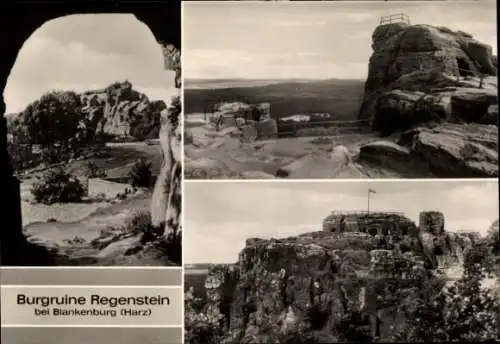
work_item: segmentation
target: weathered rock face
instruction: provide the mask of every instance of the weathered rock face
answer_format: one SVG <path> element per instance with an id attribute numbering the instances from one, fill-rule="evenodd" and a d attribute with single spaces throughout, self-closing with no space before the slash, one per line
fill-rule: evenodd
<path id="1" fill-rule="evenodd" d="M 104 89 L 100 90 L 87 91 L 80 95 L 82 106 L 82 112 L 86 114 L 86 124 L 92 126 L 97 135 L 101 133 L 119 136 L 129 136 L 133 135 L 132 129 L 134 124 L 142 117 L 153 115 L 158 126 L 160 125 L 160 112 L 167 107 L 163 101 L 150 101 L 146 95 L 133 90 L 131 82 L 126 82 L 116 83 Z"/>
<path id="2" fill-rule="evenodd" d="M 429 173 L 437 177 L 447 178 L 498 177 L 498 126 L 472 123 L 468 124 L 455 124 L 447 123 L 432 127 L 418 127 L 404 132 L 397 143 L 382 140 L 364 145 L 360 148 L 358 159 L 396 170 L 411 176 L 412 169 L 416 177 L 421 173 Z"/>
<path id="3" fill-rule="evenodd" d="M 401 213 L 375 212 L 334 212 L 323 220 L 323 230 L 331 232 L 356 232 L 367 233 L 374 236 L 377 234 L 387 235 L 390 233 L 393 235 L 410 235 L 415 236 L 417 233 L 415 223 Z"/>
<path id="4" fill-rule="evenodd" d="M 392 341 L 392 335 L 405 330 L 406 320 L 396 309 L 410 300 L 435 273 L 434 269 L 462 264 L 465 252 L 472 247 L 471 239 L 465 234 L 446 232 L 444 214 L 437 211 L 422 211 L 420 215 L 418 230 L 412 221 L 398 213 L 334 213 L 324 219 L 325 230 L 282 239 L 269 239 L 249 238 L 236 263 L 228 265 L 215 265 L 209 271 L 205 284 L 207 302 L 200 311 L 215 322 L 221 336 L 220 343 L 260 343 L 303 342 L 307 338 L 316 343 L 343 342 L 357 340 L 369 341 L 376 338 L 385 342 Z M 359 232 L 367 222 L 373 225 L 390 222 L 409 229 L 404 233 L 381 231 L 375 235 Z M 358 337 L 350 337 L 349 324 L 356 327 Z"/>
<path id="5" fill-rule="evenodd" d="M 491 47 L 480 42 L 463 32 L 454 32 L 446 28 L 426 25 L 408 25 L 403 22 L 378 26 L 373 33 L 373 53 L 370 59 L 368 76 L 365 86 L 365 94 L 362 107 L 359 115 L 360 119 L 372 119 L 372 125 L 375 130 L 385 134 L 404 129 L 429 121 L 475 122 L 495 125 L 497 120 L 488 115 L 488 107 L 498 103 L 496 78 L 497 70 Z"/>
<path id="6" fill-rule="evenodd" d="M 163 160 L 161 170 L 156 182 L 151 204 L 151 211 L 152 225 L 160 229 L 163 234 L 165 242 L 173 247 L 180 247 L 182 239 L 182 225 L 181 221 L 182 203 L 182 126 L 181 122 L 182 118 L 182 105 L 180 99 L 180 87 L 179 89 L 179 94 L 173 98 L 167 110 L 162 111 L 161 115 L 160 142 Z M 180 71 L 180 58 L 176 58 L 180 52 L 175 53 L 173 46 L 168 49 L 164 49 L 165 68 L 173 68 Z M 181 87 L 180 83 L 175 85 Z"/>
<path id="7" fill-rule="evenodd" d="M 220 319 L 225 336 L 221 343 L 259 343 L 282 342 L 286 339 L 291 340 L 298 331 L 302 338 L 316 338 L 315 342 L 328 343 L 332 340 L 341 341 L 348 339 L 347 323 L 354 316 L 359 331 L 365 332 L 366 338 L 376 336 L 389 339 L 389 326 L 393 321 L 389 312 L 384 312 L 397 304 L 398 297 L 392 287 L 410 292 L 411 286 L 416 286 L 425 276 L 422 258 L 410 252 L 403 254 L 378 248 L 376 239 L 365 233 L 334 233 L 324 231 L 309 233 L 285 239 L 248 239 L 235 265 L 222 265 L 211 269 L 205 283 L 208 301 L 203 311 L 210 319 Z M 387 279 L 393 281 L 389 289 Z"/>

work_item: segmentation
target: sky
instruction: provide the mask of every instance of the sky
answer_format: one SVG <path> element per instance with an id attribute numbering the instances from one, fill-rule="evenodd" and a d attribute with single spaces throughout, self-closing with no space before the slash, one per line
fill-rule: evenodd
<path id="1" fill-rule="evenodd" d="M 418 225 L 418 215 L 420 211 L 434 210 L 443 212 L 445 217 L 445 229 L 451 232 L 462 230 L 474 231 L 484 234 L 492 223 L 498 216 L 498 180 L 477 180 L 473 181 L 453 180 L 434 181 L 354 181 L 350 182 L 327 181 L 245 182 L 200 182 L 186 181 L 184 185 L 185 205 L 185 226 L 183 246 L 185 251 L 184 256 L 186 264 L 205 263 L 228 263 L 235 262 L 248 237 L 264 238 L 293 236 L 302 233 L 321 230 L 322 221 L 331 211 L 354 210 L 367 210 L 367 190 L 371 188 L 377 192 L 371 196 L 370 211 L 388 211 L 403 212 Z"/>
<path id="2" fill-rule="evenodd" d="M 183 14 L 183 72 L 185 78 L 216 79 L 230 78 L 275 79 L 305 78 L 310 79 L 366 79 L 369 60 L 371 53 L 371 36 L 381 16 L 403 12 L 409 15 L 412 23 L 445 26 L 470 33 L 478 40 L 491 45 L 495 55 L 497 50 L 496 27 L 496 2 L 492 0 L 471 1 L 419 2 L 414 1 L 324 2 L 185 2 Z"/>
<path id="3" fill-rule="evenodd" d="M 73 15 L 55 19 L 47 22 L 39 28 L 28 38 L 19 52 L 17 59 L 11 71 L 4 93 L 7 109 L 6 114 L 22 111 L 29 103 L 40 98 L 43 93 L 52 90 L 71 90 L 79 92 L 106 87 L 116 81 L 129 80 L 137 91 L 144 93 L 152 100 L 163 100 L 169 103 L 171 96 L 175 94 L 174 72 L 165 70 L 161 46 L 156 41 L 150 29 L 132 15 L 122 14 L 89 14 L 85 15 Z"/>

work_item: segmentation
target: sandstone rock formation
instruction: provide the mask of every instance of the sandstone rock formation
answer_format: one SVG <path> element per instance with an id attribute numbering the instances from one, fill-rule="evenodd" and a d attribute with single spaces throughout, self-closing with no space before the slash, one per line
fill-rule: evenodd
<path id="1" fill-rule="evenodd" d="M 362 145 L 358 157 L 360 161 L 372 163 L 389 168 L 409 176 L 430 175 L 447 178 L 482 177 L 498 177 L 498 126 L 472 123 L 468 124 L 456 124 L 446 123 L 435 127 L 427 127 L 423 126 L 408 130 L 402 133 L 397 143 L 382 140 Z"/>
<path id="2" fill-rule="evenodd" d="M 399 131 L 411 130 L 413 141 L 401 148 L 393 144 L 391 148 L 384 144 L 371 144 L 361 148 L 362 159 L 374 161 L 387 160 L 383 155 L 388 155 L 402 159 L 406 156 L 413 165 L 422 170 L 429 170 L 439 177 L 491 177 L 498 176 L 497 122 L 498 118 L 497 75 L 496 59 L 492 54 L 492 48 L 476 40 L 470 35 L 460 31 L 455 32 L 443 27 L 435 27 L 427 25 L 409 25 L 402 22 L 377 26 L 373 34 L 373 53 L 370 59 L 368 77 L 366 81 L 364 99 L 359 115 L 359 119 L 370 119 L 374 130 L 386 135 Z M 426 128 L 429 122 L 433 128 Z M 446 122 L 456 123 L 450 126 Z"/>
<path id="3" fill-rule="evenodd" d="M 353 340 L 348 331 L 350 325 L 355 326 L 359 334 L 365 332 L 364 340 L 375 337 L 383 341 L 391 341 L 391 334 L 405 330 L 405 318 L 396 311 L 398 305 L 410 299 L 432 274 L 434 267 L 429 265 L 429 258 L 436 262 L 436 256 L 448 256 L 453 254 L 445 250 L 438 251 L 440 237 L 450 238 L 448 247 L 461 255 L 466 245 L 458 242 L 459 234 L 444 232 L 444 215 L 435 211 L 427 211 L 420 214 L 420 228 L 401 213 L 369 213 L 357 212 L 333 213 L 324 219 L 324 231 L 307 233 L 294 237 L 267 240 L 255 238 L 248 239 L 235 264 L 215 265 L 209 270 L 205 285 L 207 302 L 202 311 L 207 317 L 218 320 L 223 338 L 220 343 L 245 343 L 284 342 L 307 338 L 315 342 L 342 342 Z M 364 233 L 360 231 L 367 223 L 382 226 L 382 230 L 376 233 Z M 383 230 L 389 223 L 393 225 L 391 233 Z M 439 263 L 446 263 L 445 259 L 439 259 Z M 429 246 L 425 241 L 430 238 Z"/>
<path id="4" fill-rule="evenodd" d="M 161 117 L 160 140 L 160 144 L 163 158 L 160 173 L 157 179 L 151 205 L 151 211 L 152 225 L 159 229 L 160 233 L 163 233 L 163 238 L 168 247 L 180 247 L 182 239 L 182 225 L 181 221 L 182 201 L 182 123 L 182 106 L 180 98 L 180 87 L 179 89 L 179 94 L 173 98 L 167 110 L 162 111 Z M 165 66 L 177 70 L 181 70 L 180 58 L 176 58 L 180 52 L 172 53 L 175 48 L 171 47 L 168 49 L 164 49 Z M 175 85 L 181 87 L 180 83 Z"/>
<path id="5" fill-rule="evenodd" d="M 291 338 L 298 332 L 314 337 L 330 335 L 332 340 L 341 341 L 346 338 L 342 328 L 348 314 L 359 314 L 357 326 L 364 327 L 367 334 L 381 335 L 380 322 L 388 327 L 392 320 L 389 316 L 382 316 L 380 312 L 392 306 L 381 301 L 389 291 L 383 288 L 386 278 L 397 280 L 396 285 L 411 285 L 422 277 L 422 262 L 418 257 L 406 254 L 394 256 L 392 251 L 378 249 L 374 238 L 364 233 L 346 233 L 312 232 L 294 238 L 263 240 L 248 240 L 235 265 L 216 266 L 210 270 L 205 284 L 208 301 L 205 308 L 208 317 L 222 319 L 227 333 L 223 343 L 240 343 L 271 342 Z"/>
<path id="6" fill-rule="evenodd" d="M 160 112 L 166 108 L 166 104 L 162 100 L 157 101 L 149 100 L 147 96 L 134 90 L 129 81 L 115 83 L 104 89 L 87 91 L 80 95 L 82 106 L 82 112 L 86 114 L 85 124 L 91 127 L 96 134 L 102 133 L 115 136 L 134 136 L 133 127 L 138 125 L 142 118 L 147 116 L 151 118 L 151 127 L 160 126 Z"/>

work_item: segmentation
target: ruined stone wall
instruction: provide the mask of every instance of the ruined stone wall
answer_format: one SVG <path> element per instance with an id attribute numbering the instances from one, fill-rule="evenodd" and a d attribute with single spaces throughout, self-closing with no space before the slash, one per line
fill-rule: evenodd
<path id="1" fill-rule="evenodd" d="M 380 212 L 344 212 L 346 213 L 341 212 L 337 213 L 334 213 L 326 217 L 323 221 L 323 230 L 333 232 L 358 232 L 369 233 L 373 235 L 378 234 L 386 235 L 390 233 L 393 235 L 404 235 L 409 234 L 413 235 L 415 226 L 413 222 L 402 214 L 398 213 Z"/>

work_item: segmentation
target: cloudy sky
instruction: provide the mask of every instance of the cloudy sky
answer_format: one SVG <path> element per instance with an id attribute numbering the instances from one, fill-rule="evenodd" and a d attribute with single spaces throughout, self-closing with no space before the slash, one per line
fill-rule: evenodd
<path id="1" fill-rule="evenodd" d="M 420 2 L 391 1 L 349 2 L 221 2 L 217 3 L 195 2 L 184 2 L 183 63 L 185 78 L 308 78 L 315 79 L 338 78 L 366 79 L 368 60 L 371 54 L 371 35 L 381 16 L 403 12 L 410 16 L 412 23 L 445 26 L 470 33 L 479 40 L 491 45 L 496 53 L 496 2 L 492 0 L 472 1 Z"/>
<path id="2" fill-rule="evenodd" d="M 186 213 L 184 246 L 186 263 L 226 263 L 235 261 L 247 238 L 252 237 L 268 238 L 273 237 L 285 237 L 321 229 L 322 219 L 333 210 L 367 210 L 367 188 L 373 188 L 377 193 L 371 196 L 371 211 L 392 211 L 403 212 L 418 224 L 418 213 L 423 210 L 435 210 L 443 212 L 445 216 L 445 227 L 447 231 L 470 230 L 485 233 L 493 221 L 498 218 L 498 181 L 448 181 L 430 182 L 426 181 L 380 182 L 313 182 L 224 182 L 186 182 L 184 188 Z"/>
<path id="3" fill-rule="evenodd" d="M 4 93 L 8 113 L 21 111 L 30 103 L 40 97 L 43 93 L 52 89 L 82 91 L 104 87 L 116 81 L 129 80 L 135 89 L 146 94 L 151 99 L 169 101 L 174 92 L 173 72 L 164 70 L 162 50 L 148 27 L 131 15 L 115 14 L 100 14 L 98 15 L 74 15 L 56 19 L 48 22 L 35 31 L 22 47 L 9 77 Z"/>

